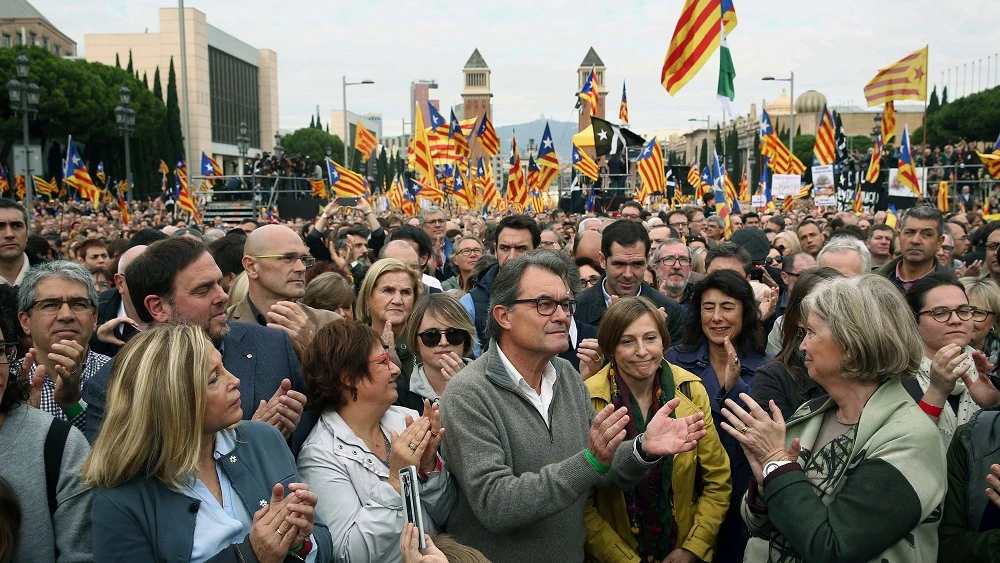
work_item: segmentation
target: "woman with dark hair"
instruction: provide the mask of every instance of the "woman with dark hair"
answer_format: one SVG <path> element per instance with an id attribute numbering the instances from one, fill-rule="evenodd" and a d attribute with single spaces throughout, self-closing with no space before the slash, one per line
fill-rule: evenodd
<path id="1" fill-rule="evenodd" d="M 959 425 L 968 422 L 977 411 L 1000 404 L 1000 394 L 986 374 L 993 368 L 988 365 L 985 355 L 969 346 L 973 335 L 973 322 L 986 320 L 987 312 L 970 305 L 964 286 L 951 272 L 929 274 L 915 282 L 906 293 L 906 300 L 916 321 L 924 352 L 915 378 L 903 379 L 903 385 L 920 407 L 937 426 L 947 449 Z"/>
<path id="2" fill-rule="evenodd" d="M 6 480 L 0 477 L 0 563 L 11 563 L 18 550 L 22 517 L 22 510 L 16 495 Z"/>
<path id="3" fill-rule="evenodd" d="M 843 277 L 838 271 L 827 267 L 803 272 L 795 283 L 786 308 L 781 333 L 781 347 L 777 356 L 757 369 L 752 384 L 751 397 L 765 410 L 772 399 L 781 411 L 784 418 L 788 419 L 803 403 L 825 394 L 825 390 L 808 377 L 799 349 L 803 336 L 801 303 L 821 281 Z"/>
<path id="4" fill-rule="evenodd" d="M 415 363 L 410 373 L 401 373 L 397 381 L 398 400 L 397 405 L 421 411 L 425 401 L 436 401 L 444 391 L 447 384 L 470 361 L 472 354 L 475 329 L 465 309 L 455 297 L 446 293 L 423 295 L 414 306 L 404 333 L 404 340 L 409 350 L 414 352 Z"/>
<path id="5" fill-rule="evenodd" d="M 731 481 L 733 486 L 728 513 L 719 533 L 716 560 L 723 561 L 741 560 L 748 538 L 747 528 L 739 513 L 740 498 L 745 494 L 752 471 L 739 442 L 721 431 L 721 410 L 726 399 L 740 400 L 740 394 L 749 394 L 755 371 L 765 360 L 765 340 L 758 307 L 753 290 L 746 278 L 731 270 L 719 270 L 709 275 L 694 285 L 682 343 L 669 348 L 665 357 L 668 362 L 699 376 L 711 400 L 712 418 L 729 458 L 732 475 Z"/>
<path id="6" fill-rule="evenodd" d="M 582 290 L 585 290 L 599 283 L 604 274 L 604 270 L 599 263 L 588 257 L 578 257 L 573 261 L 579 270 L 579 274 Z"/>
<path id="7" fill-rule="evenodd" d="M 308 407 L 321 414 L 320 418 L 304 444 L 298 458 L 299 471 L 312 490 L 323 499 L 315 513 L 328 525 L 335 546 L 332 560 L 358 562 L 401 562 L 399 546 L 404 521 L 398 470 L 412 465 L 418 467 L 423 520 L 427 533 L 433 534 L 443 527 L 457 493 L 437 452 L 444 435 L 437 404 L 424 403 L 424 417 L 414 410 L 392 405 L 398 398 L 396 383 L 400 370 L 390 359 L 387 347 L 373 327 L 339 319 L 327 325 L 316 333 L 302 366 L 303 374 L 312 391 Z"/>

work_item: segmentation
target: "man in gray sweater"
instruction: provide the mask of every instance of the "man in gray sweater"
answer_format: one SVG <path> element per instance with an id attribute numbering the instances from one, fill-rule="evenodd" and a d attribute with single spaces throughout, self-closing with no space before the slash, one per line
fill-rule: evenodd
<path id="1" fill-rule="evenodd" d="M 568 325 L 575 306 L 567 283 L 569 263 L 552 251 L 537 250 L 508 262 L 498 275 L 492 289 L 487 330 L 494 340 L 485 354 L 451 379 L 441 400 L 442 426 L 448 430 L 443 445 L 444 457 L 459 485 L 459 496 L 447 527 L 459 542 L 475 547 L 493 561 L 507 563 L 550 561 L 579 562 L 584 561 L 584 509 L 587 496 L 593 486 L 611 486 L 631 490 L 660 456 L 691 450 L 705 434 L 701 415 L 678 419 L 668 417 L 677 403 L 671 402 L 651 420 L 645 433 L 633 440 L 624 441 L 627 410 L 610 407 L 595 415 L 587 390 L 577 372 L 557 355 L 568 348 Z"/>

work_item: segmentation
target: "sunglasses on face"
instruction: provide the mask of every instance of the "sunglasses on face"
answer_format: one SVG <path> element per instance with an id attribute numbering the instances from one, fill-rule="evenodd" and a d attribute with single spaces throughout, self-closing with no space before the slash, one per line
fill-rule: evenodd
<path id="1" fill-rule="evenodd" d="M 458 328 L 449 328 L 444 330 L 436 329 L 429 329 L 417 334 L 425 348 L 438 346 L 441 342 L 441 336 L 444 335 L 448 344 L 454 346 L 465 345 L 469 336 L 466 331 Z"/>

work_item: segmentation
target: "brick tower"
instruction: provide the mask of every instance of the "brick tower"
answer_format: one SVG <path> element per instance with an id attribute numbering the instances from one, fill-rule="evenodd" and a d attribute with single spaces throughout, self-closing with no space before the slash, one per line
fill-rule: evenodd
<path id="1" fill-rule="evenodd" d="M 607 92 L 605 84 L 606 68 L 592 46 L 578 68 L 578 85 L 577 92 L 581 91 L 584 83 L 591 71 L 594 70 L 597 76 L 599 101 L 596 115 L 602 119 L 606 119 L 605 115 L 606 99 Z M 579 118 L 579 130 L 583 130 L 591 124 L 589 106 L 589 102 L 583 101 L 580 109 Z"/>
<path id="2" fill-rule="evenodd" d="M 464 85 L 461 94 L 463 101 L 463 115 L 460 119 L 478 118 L 485 113 L 492 120 L 492 106 L 491 102 L 492 94 L 490 90 L 490 70 L 479 51 L 475 49 L 463 69 Z"/>

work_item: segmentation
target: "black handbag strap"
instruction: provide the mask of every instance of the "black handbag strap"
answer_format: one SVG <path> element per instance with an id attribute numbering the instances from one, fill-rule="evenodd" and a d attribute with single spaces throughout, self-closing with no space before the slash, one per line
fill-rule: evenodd
<path id="1" fill-rule="evenodd" d="M 53 518 L 57 507 L 56 495 L 63 455 L 71 426 L 69 422 L 54 418 L 47 433 L 44 445 L 44 460 L 47 496 L 50 518 Z"/>

